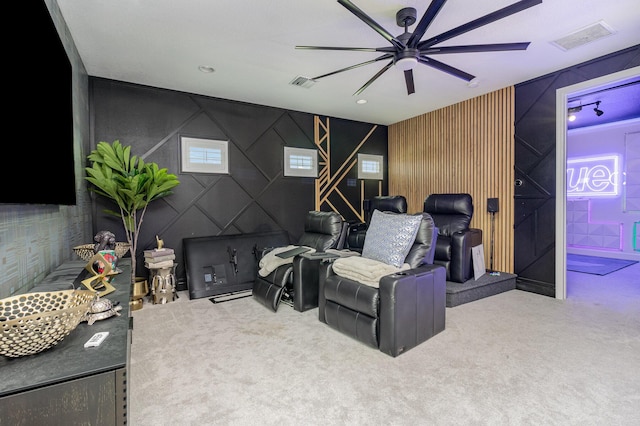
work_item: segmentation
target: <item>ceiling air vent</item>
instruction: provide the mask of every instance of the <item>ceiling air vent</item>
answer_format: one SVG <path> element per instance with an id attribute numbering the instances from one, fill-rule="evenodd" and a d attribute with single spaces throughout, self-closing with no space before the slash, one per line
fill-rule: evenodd
<path id="1" fill-rule="evenodd" d="M 296 86 L 307 88 L 309 88 L 315 84 L 314 80 L 310 78 L 302 76 L 296 76 L 289 84 Z"/>
<path id="2" fill-rule="evenodd" d="M 596 40 L 610 35 L 616 33 L 613 29 L 603 21 L 600 21 L 596 23 L 576 31 L 552 42 L 557 47 L 565 51 L 590 43 Z"/>

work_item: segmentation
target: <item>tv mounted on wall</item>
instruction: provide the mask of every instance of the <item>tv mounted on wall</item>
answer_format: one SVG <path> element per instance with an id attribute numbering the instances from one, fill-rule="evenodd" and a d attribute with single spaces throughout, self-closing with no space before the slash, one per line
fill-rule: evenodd
<path id="1" fill-rule="evenodd" d="M 72 65 L 46 5 L 43 0 L 35 2 L 17 2 L 15 6 L 21 9 L 16 16 L 24 17 L 26 26 L 32 30 L 31 35 L 17 32 L 4 44 L 9 51 L 5 58 L 10 65 L 4 69 L 9 73 L 4 83 L 12 88 L 3 94 L 8 97 L 5 111 L 9 111 L 9 120 L 5 121 L 6 136 L 3 141 L 4 185 L 0 192 L 0 203 L 17 204 L 41 204 L 72 205 L 76 203 L 74 160 L 72 81 Z"/>

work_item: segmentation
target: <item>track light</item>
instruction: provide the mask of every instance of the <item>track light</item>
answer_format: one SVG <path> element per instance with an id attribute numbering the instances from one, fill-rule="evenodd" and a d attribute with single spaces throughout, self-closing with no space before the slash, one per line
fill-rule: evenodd
<path id="1" fill-rule="evenodd" d="M 574 107 L 569 107 L 567 110 L 568 120 L 572 122 L 577 119 L 576 113 L 581 112 L 583 107 L 591 105 L 595 105 L 594 111 L 599 118 L 601 116 L 605 113 L 599 109 L 599 104 L 600 106 L 601 101 L 597 101 L 593 102 L 576 106 Z"/>
<path id="2" fill-rule="evenodd" d="M 598 117 L 604 114 L 605 113 L 601 110 L 599 108 L 600 101 L 597 101 L 596 103 L 596 107 L 593 109 L 596 114 Z"/>
<path id="3" fill-rule="evenodd" d="M 582 110 L 582 106 L 575 106 L 577 107 L 572 107 L 568 108 L 568 121 L 572 122 L 576 120 L 577 116 L 576 117 L 576 113 L 581 111 Z"/>

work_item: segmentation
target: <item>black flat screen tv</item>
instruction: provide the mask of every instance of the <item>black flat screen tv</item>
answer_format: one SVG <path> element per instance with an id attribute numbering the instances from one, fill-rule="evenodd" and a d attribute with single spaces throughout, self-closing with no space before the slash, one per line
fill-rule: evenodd
<path id="1" fill-rule="evenodd" d="M 9 120 L 5 121 L 9 137 L 4 138 L 4 185 L 0 192 L 0 203 L 13 204 L 39 204 L 72 205 L 76 204 L 74 161 L 72 81 L 73 77 L 72 65 L 46 5 L 43 0 L 32 2 L 16 2 L 19 12 L 16 16 L 25 17 L 25 28 L 32 28 L 27 33 L 12 30 L 13 34 L 5 34 L 7 38 L 5 45 L 10 50 L 5 57 L 5 66 L 8 99 L 5 111 L 9 111 Z"/>

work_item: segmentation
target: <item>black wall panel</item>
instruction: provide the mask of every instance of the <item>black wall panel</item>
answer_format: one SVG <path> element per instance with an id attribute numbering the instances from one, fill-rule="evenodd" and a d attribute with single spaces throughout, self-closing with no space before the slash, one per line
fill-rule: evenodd
<path id="1" fill-rule="evenodd" d="M 185 238 L 286 230 L 294 243 L 302 233 L 306 211 L 315 209 L 315 179 L 283 177 L 284 147 L 315 148 L 314 115 L 305 113 L 190 94 L 91 77 L 92 150 L 101 141 L 111 142 L 117 139 L 126 145 L 131 145 L 133 153 L 153 162 L 177 175 L 181 183 L 169 197 L 153 202 L 147 210 L 139 239 L 139 251 L 157 246 L 155 236 L 160 235 L 166 246 L 176 249 L 178 289 L 186 289 L 181 242 Z M 372 129 L 372 133 L 358 152 L 385 156 L 385 179 L 382 183 L 383 195 L 387 190 L 386 158 L 387 154 L 387 127 L 335 118 L 320 117 L 330 123 L 331 147 L 330 170 L 337 171 Z M 216 175 L 180 173 L 180 135 L 193 137 L 229 140 L 230 175 Z M 331 210 L 332 206 L 348 220 L 357 220 L 353 210 L 360 211 L 360 198 L 378 195 L 379 182 L 367 182 L 364 195 L 360 194 L 360 183 L 357 179 L 357 169 L 353 168 L 336 185 L 346 202 L 336 193 L 330 193 L 327 198 L 331 203 L 322 203 L 320 210 Z M 101 210 L 113 207 L 109 201 L 94 197 L 94 232 L 104 229 L 112 230 L 122 241 L 125 237 L 121 222 L 105 215 Z M 138 255 L 138 275 L 147 274 Z"/>
<path id="2" fill-rule="evenodd" d="M 556 201 L 555 186 L 556 124 L 555 120 L 556 108 L 555 102 L 556 90 L 565 87 L 640 65 L 640 46 L 636 46 L 529 81 L 515 86 L 515 170 L 514 271 L 518 276 L 518 288 L 550 296 L 555 296 L 555 205 Z"/>

